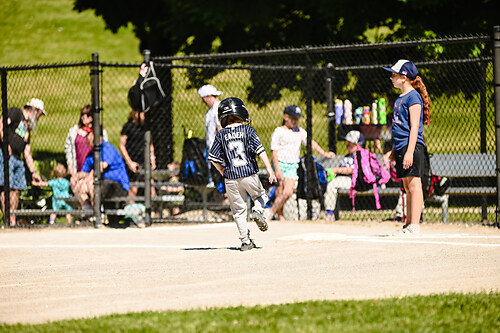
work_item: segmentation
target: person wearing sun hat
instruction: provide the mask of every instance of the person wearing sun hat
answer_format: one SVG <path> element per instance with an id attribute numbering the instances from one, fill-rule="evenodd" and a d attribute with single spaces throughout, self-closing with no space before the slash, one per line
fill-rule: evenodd
<path id="1" fill-rule="evenodd" d="M 44 108 L 44 102 L 41 100 L 36 98 L 32 98 L 31 100 L 26 103 L 26 105 L 34 108 L 38 110 L 37 111 L 42 113 L 43 115 L 47 115 L 47 113 L 45 109 Z"/>
<path id="2" fill-rule="evenodd" d="M 400 59 L 391 67 L 382 68 L 392 73 L 390 78 L 394 87 L 400 89 L 401 93 L 395 102 L 392 125 L 393 148 L 390 159 L 395 161 L 397 177 L 402 178 L 404 187 L 407 194 L 407 219 L 403 228 L 392 234 L 395 236 L 400 235 L 417 234 L 421 231 L 419 223 L 423 198 L 421 179 L 423 174 L 426 146 L 423 135 L 423 126 L 429 124 L 431 120 L 430 105 L 430 100 L 427 89 L 420 76 L 417 68 L 413 62 L 405 59 Z"/>
<path id="3" fill-rule="evenodd" d="M 9 184 L 10 190 L 9 203 L 11 211 L 18 208 L 20 192 L 27 189 L 27 184 L 25 163 L 32 175 L 33 180 L 38 181 L 42 180 L 39 174 L 37 173 L 31 151 L 30 141 L 31 137 L 30 135 L 36 128 L 38 120 L 41 116 L 47 114 L 42 100 L 36 98 L 32 98 L 26 103 L 22 109 L 14 107 L 7 110 L 8 126 L 5 130 L 3 126 L 3 114 L 0 120 L 0 138 L 2 146 L 7 133 L 8 144 L 9 166 Z M 3 150 L 0 150 L 0 186 L 4 187 L 5 183 L 4 166 L 4 155 Z M 4 195 L 5 191 L 2 191 L 0 195 L 2 213 L 3 212 L 5 216 L 5 199 Z M 16 226 L 16 215 L 10 214 L 10 226 Z M 24 161 L 21 159 L 24 155 Z"/>

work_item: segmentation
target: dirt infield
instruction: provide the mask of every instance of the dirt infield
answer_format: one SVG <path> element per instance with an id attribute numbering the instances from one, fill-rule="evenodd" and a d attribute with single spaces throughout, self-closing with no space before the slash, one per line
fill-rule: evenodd
<path id="1" fill-rule="evenodd" d="M 422 236 L 407 238 L 380 237 L 396 228 L 394 223 L 366 223 L 344 222 L 329 223 L 271 223 L 268 232 L 261 233 L 254 224 L 250 224 L 252 235 L 259 249 L 240 253 L 235 223 L 186 226 L 162 226 L 143 229 L 110 229 L 0 230 L 0 323 L 37 323 L 55 320 L 150 310 L 181 309 L 284 303 L 311 300 L 373 298 L 447 292 L 487 291 L 500 289 L 500 230 L 492 227 L 431 224 L 422 226 Z"/>

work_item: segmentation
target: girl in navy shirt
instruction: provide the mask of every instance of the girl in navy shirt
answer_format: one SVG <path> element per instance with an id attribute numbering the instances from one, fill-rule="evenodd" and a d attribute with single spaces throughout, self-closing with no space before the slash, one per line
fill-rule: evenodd
<path id="1" fill-rule="evenodd" d="M 391 79 L 393 86 L 401 90 L 401 94 L 395 102 L 392 129 L 392 135 L 394 143 L 391 157 L 396 163 L 397 178 L 403 178 L 403 183 L 407 196 L 407 219 L 403 228 L 393 235 L 415 234 L 420 232 L 419 224 L 423 197 L 421 178 L 423 174 L 426 145 L 423 136 L 423 126 L 429 124 L 431 120 L 429 95 L 415 65 L 410 61 L 401 59 L 393 66 L 384 70 L 392 72 Z"/>

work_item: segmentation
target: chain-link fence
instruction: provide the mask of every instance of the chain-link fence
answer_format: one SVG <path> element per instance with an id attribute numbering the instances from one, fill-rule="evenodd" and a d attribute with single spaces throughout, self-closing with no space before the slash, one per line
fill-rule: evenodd
<path id="1" fill-rule="evenodd" d="M 288 105 L 298 105 L 303 111 L 299 123 L 325 151 L 333 151 L 338 155 L 330 160 L 310 149 L 311 142 L 301 148 L 301 157 L 313 156 L 327 171 L 329 189 L 323 197 L 315 198 L 311 191 L 293 194 L 284 206 L 283 214 L 286 219 L 324 219 L 326 210 L 335 210 L 337 220 L 387 220 L 403 215 L 397 209 L 401 185 L 393 180 L 379 190 L 381 209 L 377 209 L 372 191 L 356 193 L 354 212 L 348 187 L 331 185 L 342 177 L 333 172 L 347 154 L 345 136 L 350 130 L 358 130 L 364 135 L 366 148 L 375 153 L 383 166 L 383 155 L 392 148 L 390 127 L 392 107 L 398 94 L 382 67 L 389 67 L 399 59 L 410 59 L 416 64 L 430 94 L 432 105 L 432 123 L 424 129 L 432 173 L 450 178 L 451 184 L 444 195 L 431 195 L 425 203 L 424 221 L 462 221 L 469 222 L 496 221 L 496 166 L 495 117 L 492 39 L 490 35 L 378 44 L 360 44 L 176 57 L 153 57 L 157 72 L 167 96 L 161 105 L 148 112 L 157 167 L 153 174 L 155 192 L 152 199 L 153 222 L 170 221 L 223 221 L 231 218 L 226 198 L 210 184 L 211 178 L 196 186 L 179 183 L 177 171 L 184 172 L 183 145 L 187 138 L 205 138 L 205 113 L 208 108 L 198 94 L 198 89 L 205 84 L 211 84 L 221 91 L 220 99 L 233 96 L 242 99 L 250 112 L 251 126 L 255 128 L 270 158 L 270 141 L 274 130 L 282 125 L 284 108 Z M 56 161 L 65 163 L 64 144 L 68 130 L 78 122 L 81 107 L 92 102 L 90 63 L 22 68 L 2 68 L 3 108 L 23 105 L 31 96 L 45 100 L 48 116 L 40 119 L 38 128 L 31 137 L 33 156 L 44 169 L 43 176 L 48 179 L 50 167 Z M 127 101 L 128 90 L 138 75 L 139 64 L 121 64 L 99 63 L 101 121 L 111 144 L 119 148 L 122 127 L 127 121 L 130 111 Z M 315 179 L 312 160 L 305 158 L 309 179 Z M 38 220 L 28 216 L 27 221 L 46 222 L 47 216 L 37 215 Z M 347 99 L 351 102 L 352 124 L 349 123 L 349 108 L 343 109 Z M 272 197 L 273 187 L 261 177 Z M 375 118 L 372 105 L 375 99 L 378 113 Z M 23 192 L 20 208 L 26 208 Z M 379 111 L 385 102 L 386 116 Z M 342 109 L 344 118 L 335 119 Z M 363 118 L 363 107 L 367 115 Z"/>

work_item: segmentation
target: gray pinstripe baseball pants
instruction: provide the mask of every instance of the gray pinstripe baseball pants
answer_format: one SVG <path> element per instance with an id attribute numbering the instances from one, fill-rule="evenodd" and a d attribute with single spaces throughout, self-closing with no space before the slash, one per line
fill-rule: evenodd
<path id="1" fill-rule="evenodd" d="M 232 213 L 240 234 L 240 240 L 244 243 L 248 243 L 249 241 L 247 222 L 247 200 L 250 195 L 254 203 L 253 211 L 256 211 L 262 213 L 265 205 L 269 199 L 257 174 L 251 176 L 234 179 L 225 179 L 226 189 Z"/>

